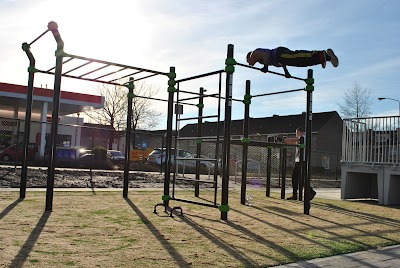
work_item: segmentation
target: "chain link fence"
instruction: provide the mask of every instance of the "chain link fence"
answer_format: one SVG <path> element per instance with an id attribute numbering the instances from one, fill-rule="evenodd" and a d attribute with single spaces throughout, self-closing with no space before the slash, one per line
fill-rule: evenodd
<path id="1" fill-rule="evenodd" d="M 124 160 L 106 157 L 110 150 L 119 151 L 125 156 L 126 132 L 116 131 L 111 127 L 88 124 L 83 124 L 83 118 L 62 117 L 59 122 L 56 143 L 56 167 L 86 168 L 95 169 L 123 169 Z M 24 150 L 23 146 L 24 120 L 5 118 L 0 118 L 0 163 L 10 165 L 20 165 L 22 161 Z M 130 170 L 155 171 L 162 172 L 163 170 L 158 167 L 151 166 L 146 164 L 147 157 L 154 148 L 165 148 L 165 131 L 145 131 L 137 130 L 131 132 Z M 29 140 L 28 161 L 29 165 L 46 167 L 48 163 L 51 122 L 32 121 Z M 340 154 L 332 152 L 312 151 L 311 158 L 311 180 L 340 181 Z M 247 182 L 256 185 L 265 183 L 267 172 L 267 162 L 268 148 L 262 147 L 248 146 Z M 221 169 L 223 150 L 221 143 L 217 151 L 216 142 L 202 142 L 201 147 L 201 156 L 196 156 L 197 143 L 193 140 L 180 141 L 175 147 L 188 151 L 197 157 L 217 159 L 219 174 L 221 174 Z M 243 145 L 231 145 L 230 152 L 230 176 L 236 183 L 241 181 L 243 161 Z M 271 176 L 276 185 L 280 185 L 282 176 L 281 161 L 282 161 L 281 148 L 271 148 Z M 286 178 L 290 178 L 294 163 L 295 147 L 288 147 L 286 157 L 287 163 Z"/>

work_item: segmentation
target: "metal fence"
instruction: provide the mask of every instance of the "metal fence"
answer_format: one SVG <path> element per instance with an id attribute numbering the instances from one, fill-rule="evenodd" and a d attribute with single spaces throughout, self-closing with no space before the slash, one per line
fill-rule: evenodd
<path id="1" fill-rule="evenodd" d="M 82 155 L 92 153 L 93 148 L 102 147 L 120 151 L 125 154 L 125 132 L 119 132 L 109 127 L 96 127 L 83 125 L 83 120 L 78 118 L 66 118 L 62 117 L 59 122 L 58 133 L 56 142 L 57 148 L 57 157 L 56 166 L 70 167 L 111 168 L 100 163 L 79 163 Z M 20 164 L 23 156 L 23 146 L 24 120 L 5 118 L 0 118 L 0 163 L 7 164 Z M 130 156 L 131 162 L 144 163 L 149 153 L 155 148 L 165 148 L 165 133 L 161 131 L 146 131 L 136 130 L 131 133 L 131 145 Z M 30 164 L 46 166 L 48 153 L 48 140 L 51 122 L 31 121 L 31 134 L 29 138 L 30 150 L 28 157 Z M 340 180 L 340 154 L 331 152 L 312 151 L 311 157 L 312 177 L 331 180 Z M 247 177 L 255 180 L 266 177 L 267 171 L 267 157 L 268 149 L 264 147 L 248 146 Z M 230 175 L 240 180 L 243 163 L 243 145 L 231 145 L 230 168 Z M 271 174 L 273 178 L 281 179 L 281 165 L 282 156 L 279 148 L 272 148 Z M 220 155 L 216 157 L 216 143 L 210 142 L 203 142 L 200 157 L 222 160 L 222 143 L 219 149 Z M 197 146 L 196 141 L 191 140 L 179 141 L 177 148 L 186 150 L 195 155 Z M 287 177 L 289 177 L 294 164 L 294 147 L 287 147 Z M 134 165 L 134 170 L 145 169 L 144 165 Z M 223 161 L 218 161 L 219 169 Z"/>
<path id="2" fill-rule="evenodd" d="M 343 126 L 342 157 L 342 161 L 346 162 L 388 164 L 395 165 L 400 164 L 400 116 L 390 116 L 386 117 L 356 118 L 343 120 L 344 128 Z"/>

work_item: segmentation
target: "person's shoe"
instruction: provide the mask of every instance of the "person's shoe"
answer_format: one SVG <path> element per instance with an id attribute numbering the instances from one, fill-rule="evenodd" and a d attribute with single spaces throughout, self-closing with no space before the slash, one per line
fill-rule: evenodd
<path id="1" fill-rule="evenodd" d="M 293 196 L 287 198 L 286 200 L 297 200 L 297 196 L 293 195 Z"/>
<path id="2" fill-rule="evenodd" d="M 339 63 L 338 57 L 335 55 L 332 49 L 327 49 L 326 51 L 327 55 L 331 58 L 330 61 L 334 67 L 338 67 Z"/>
<path id="3" fill-rule="evenodd" d="M 323 69 L 324 68 L 326 67 L 326 56 L 325 51 L 321 51 L 319 54 L 320 61 Z"/>
<path id="4" fill-rule="evenodd" d="M 310 193 L 310 201 L 313 200 L 314 196 L 315 198 L 316 193 L 317 192 L 313 191 Z"/>

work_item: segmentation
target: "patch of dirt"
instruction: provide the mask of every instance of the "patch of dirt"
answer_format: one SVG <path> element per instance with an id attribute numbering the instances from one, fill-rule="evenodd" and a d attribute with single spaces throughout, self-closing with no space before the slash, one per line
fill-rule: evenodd
<path id="1" fill-rule="evenodd" d="M 110 170 L 106 171 L 94 170 L 91 172 L 88 170 L 56 169 L 54 176 L 54 187 L 59 188 L 123 188 L 124 178 L 124 172 L 121 170 Z M 131 171 L 129 175 L 129 188 L 164 188 L 164 174 L 157 172 Z M 21 168 L 4 167 L 0 169 L 0 188 L 16 188 L 20 187 L 21 177 Z M 27 174 L 26 184 L 28 188 L 43 188 L 47 187 L 47 168 L 29 168 Z M 340 180 L 329 180 L 311 179 L 311 185 L 315 188 L 340 188 Z M 249 185 L 264 187 L 265 185 L 265 178 L 249 177 L 247 181 Z M 193 183 L 186 180 L 179 180 L 176 184 L 180 187 L 193 187 Z M 240 186 L 241 177 L 231 177 L 230 187 Z M 276 188 L 280 187 L 279 179 L 275 178 L 271 180 L 271 187 Z M 213 180 L 213 176 L 201 175 L 201 180 Z M 204 184 L 200 183 L 201 188 L 211 188 L 212 184 L 208 183 Z M 194 174 L 186 174 L 185 179 L 194 179 Z M 291 186 L 291 178 L 286 178 L 286 186 Z M 221 177 L 218 177 L 218 185 L 221 186 Z M 171 173 L 171 181 L 173 176 Z"/>

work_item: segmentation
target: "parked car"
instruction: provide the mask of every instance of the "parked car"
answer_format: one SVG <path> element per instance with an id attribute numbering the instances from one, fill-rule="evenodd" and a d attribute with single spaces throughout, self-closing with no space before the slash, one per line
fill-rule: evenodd
<path id="1" fill-rule="evenodd" d="M 125 157 L 123 153 L 121 151 L 115 150 L 108 150 L 107 152 L 107 156 L 110 158 L 113 163 L 119 165 L 123 165 L 125 161 Z"/>
<path id="2" fill-rule="evenodd" d="M 86 153 L 82 155 L 81 155 L 77 164 L 78 168 L 84 168 L 103 169 L 113 169 L 114 162 L 113 164 L 112 161 L 107 155 L 107 158 L 103 159 L 99 159 L 95 157 L 95 154 L 91 153 Z"/>
<path id="3" fill-rule="evenodd" d="M 24 144 L 22 143 L 18 143 L 18 146 L 15 144 L 5 148 L 4 150 L 0 151 L 0 159 L 4 161 L 13 161 L 17 159 L 22 160 L 24 156 Z M 27 158 L 28 160 L 32 160 L 36 157 L 35 156 L 38 151 L 38 149 L 35 143 L 29 143 L 28 146 L 28 154 Z"/>
<path id="4" fill-rule="evenodd" d="M 184 167 L 185 167 L 185 170 L 193 170 L 196 166 L 196 162 L 198 161 L 193 160 L 189 160 L 196 157 L 193 154 L 188 151 L 181 149 L 179 149 L 177 153 L 177 158 L 186 158 L 177 160 L 177 164 L 179 168 Z M 160 167 L 164 166 L 165 164 L 166 149 L 156 148 L 149 154 L 149 155 L 146 163 L 149 164 L 156 165 Z M 204 169 L 207 168 L 211 167 L 214 165 L 210 161 L 200 160 L 200 168 Z M 173 166 L 175 163 L 175 148 L 171 148 L 171 162 Z"/>

